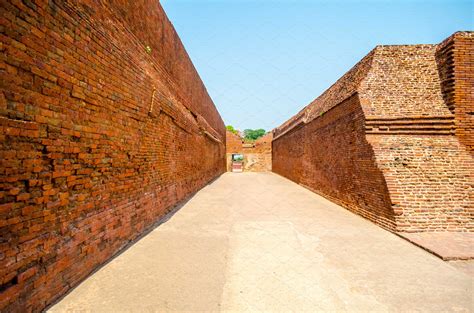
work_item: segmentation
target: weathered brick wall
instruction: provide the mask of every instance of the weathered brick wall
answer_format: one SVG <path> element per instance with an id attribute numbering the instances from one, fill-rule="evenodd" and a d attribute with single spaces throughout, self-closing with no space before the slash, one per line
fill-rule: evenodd
<path id="1" fill-rule="evenodd" d="M 286 123 L 274 130 L 273 153 L 273 170 L 327 197 L 389 229 L 397 231 L 474 231 L 474 162 L 465 145 L 455 136 L 466 122 L 457 123 L 453 113 L 446 104 L 446 90 L 442 88 L 443 75 L 436 57 L 437 45 L 415 45 L 411 46 L 378 46 L 335 84 Z"/>
<path id="2" fill-rule="evenodd" d="M 24 1 L 6 0 L 1 2 L 0 123 L 0 172 L 0 311 L 38 311 L 59 297 L 157 221 L 175 204 L 200 188 L 225 170 L 225 127 L 217 111 L 174 30 L 157 1 L 150 0 L 98 2 L 94 1 Z"/>
<path id="3" fill-rule="evenodd" d="M 227 171 L 232 171 L 232 154 L 241 154 L 243 149 L 242 145 L 242 141 L 241 137 L 227 130 L 226 133 L 226 167 Z"/>
<path id="4" fill-rule="evenodd" d="M 227 131 L 226 140 L 227 164 L 227 170 L 232 172 L 232 154 L 238 153 L 243 154 L 244 158 L 243 163 L 243 170 L 251 172 L 264 172 L 271 171 L 272 167 L 272 154 L 271 150 L 273 137 L 272 133 L 268 133 L 255 141 L 254 143 L 248 143 L 244 144 L 239 136 L 231 132 Z"/>
<path id="5" fill-rule="evenodd" d="M 365 136 L 364 121 L 364 114 L 360 105 L 358 96 L 355 94 L 316 119 L 309 122 L 303 127 L 296 127 L 283 136 L 276 138 L 273 142 L 273 171 L 290 179 L 326 197 L 339 204 L 388 228 L 393 228 L 395 224 L 393 211 L 391 205 L 386 183 L 382 173 L 377 166 L 373 151 Z"/>
<path id="6" fill-rule="evenodd" d="M 243 149 L 243 144 L 242 139 L 240 136 L 229 131 L 226 131 L 226 151 L 228 154 L 237 153 L 242 153 Z"/>
<path id="7" fill-rule="evenodd" d="M 270 132 L 259 138 L 255 141 L 254 150 L 257 153 L 271 153 L 272 146 L 271 143 L 273 139 L 273 134 L 274 133 Z"/>
<path id="8" fill-rule="evenodd" d="M 474 63 L 474 32 L 457 32 L 438 45 L 436 56 L 441 79 L 441 84 L 445 101 L 450 110 L 454 114 L 456 126 L 456 133 L 461 143 L 463 143 L 472 154 L 474 153 Z"/>

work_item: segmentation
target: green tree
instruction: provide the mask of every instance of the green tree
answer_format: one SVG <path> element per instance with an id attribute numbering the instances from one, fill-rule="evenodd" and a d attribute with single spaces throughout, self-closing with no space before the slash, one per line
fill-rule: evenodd
<path id="1" fill-rule="evenodd" d="M 227 130 L 233 133 L 238 135 L 239 133 L 239 131 L 235 129 L 232 125 L 227 125 L 226 128 Z"/>
<path id="2" fill-rule="evenodd" d="M 265 135 L 266 133 L 267 132 L 263 129 L 258 129 L 252 130 L 254 129 L 245 129 L 244 132 L 244 138 L 248 140 L 255 140 Z"/>

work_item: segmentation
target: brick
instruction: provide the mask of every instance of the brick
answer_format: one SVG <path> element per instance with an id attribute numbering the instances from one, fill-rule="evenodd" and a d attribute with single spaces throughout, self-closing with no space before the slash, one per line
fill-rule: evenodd
<path id="1" fill-rule="evenodd" d="M 17 201 L 24 201 L 29 199 L 30 198 L 30 194 L 28 193 L 21 193 L 23 194 L 19 194 L 17 197 Z"/>
<path id="2" fill-rule="evenodd" d="M 20 193 L 21 189 L 19 188 L 14 188 L 10 189 L 9 193 L 12 195 L 18 195 Z"/>
<path id="3" fill-rule="evenodd" d="M 0 214 L 5 214 L 12 210 L 13 208 L 13 204 L 15 203 L 3 203 L 5 204 L 0 204 Z"/>
<path id="4" fill-rule="evenodd" d="M 38 268 L 39 267 L 36 266 L 32 267 L 23 272 L 18 275 L 18 283 L 23 283 L 29 279 L 30 278 L 34 276 L 38 272 Z"/>

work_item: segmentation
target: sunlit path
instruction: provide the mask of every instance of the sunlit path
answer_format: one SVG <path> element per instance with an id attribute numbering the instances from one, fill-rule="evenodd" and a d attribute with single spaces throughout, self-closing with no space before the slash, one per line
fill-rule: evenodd
<path id="1" fill-rule="evenodd" d="M 269 173 L 226 173 L 199 192 L 165 222 L 87 279 L 61 301 L 50 309 L 51 312 L 78 311 L 106 312 L 229 311 L 359 311 L 405 311 L 415 310 L 436 312 L 472 310 L 472 279 L 449 264 L 370 222 L 275 174 Z"/>

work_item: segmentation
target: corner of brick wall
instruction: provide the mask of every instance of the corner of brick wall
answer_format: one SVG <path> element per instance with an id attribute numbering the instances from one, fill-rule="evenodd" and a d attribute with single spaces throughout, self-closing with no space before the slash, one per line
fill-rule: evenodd
<path id="1" fill-rule="evenodd" d="M 474 32 L 457 32 L 438 45 L 436 56 L 443 94 L 446 104 L 455 117 L 456 129 L 456 135 L 461 143 L 465 145 L 472 155 L 474 155 L 474 96 L 473 92 L 474 86 Z"/>
<path id="2" fill-rule="evenodd" d="M 276 137 L 273 141 L 273 171 L 333 201 L 355 213 L 367 218 L 385 228 L 395 230 L 395 213 L 392 209 L 391 202 L 384 175 L 378 167 L 372 146 L 366 139 L 365 132 L 365 119 L 358 95 L 355 94 L 313 120 L 282 135 Z"/>
<path id="3" fill-rule="evenodd" d="M 454 111 L 447 102 L 446 91 L 451 89 L 442 87 L 448 76 L 440 68 L 439 58 L 436 57 L 439 45 L 407 45 L 405 46 L 382 46 L 377 48 L 372 66 L 360 88 L 361 96 L 364 106 L 367 140 L 372 145 L 378 166 L 385 176 L 396 219 L 396 230 L 407 232 L 434 231 L 473 231 L 473 222 L 470 216 L 470 210 L 474 205 L 470 196 L 474 183 L 472 172 L 474 165 L 473 160 L 457 135 L 459 128 Z M 453 87 L 458 85 L 453 81 Z"/>

